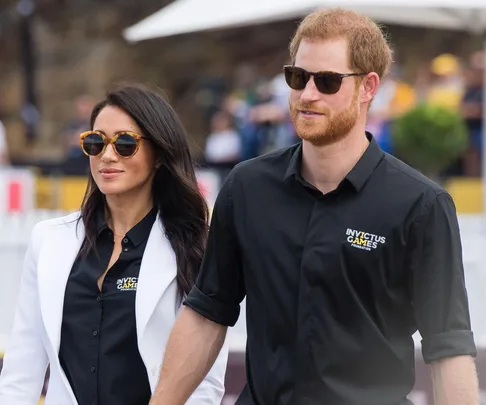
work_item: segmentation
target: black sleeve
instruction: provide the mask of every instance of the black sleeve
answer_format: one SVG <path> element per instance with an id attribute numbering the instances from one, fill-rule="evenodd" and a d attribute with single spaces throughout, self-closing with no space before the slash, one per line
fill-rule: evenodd
<path id="1" fill-rule="evenodd" d="M 201 268 L 195 285 L 188 295 L 184 304 L 214 322 L 227 326 L 234 326 L 239 316 L 241 302 L 244 298 L 246 293 L 242 274 L 241 257 L 235 230 L 235 217 L 233 207 L 233 196 L 232 192 L 235 174 L 235 168 L 226 179 L 217 197 L 213 210 L 207 244 Z"/>
<path id="2" fill-rule="evenodd" d="M 413 238 L 415 249 L 412 253 L 413 301 L 416 322 L 422 338 L 422 352 L 424 360 L 427 363 L 444 358 L 462 355 L 476 356 L 476 349 L 471 328 L 467 294 L 465 284 L 460 235 L 455 206 L 449 194 L 443 193 L 434 198 L 425 208 L 423 214 L 417 222 Z"/>

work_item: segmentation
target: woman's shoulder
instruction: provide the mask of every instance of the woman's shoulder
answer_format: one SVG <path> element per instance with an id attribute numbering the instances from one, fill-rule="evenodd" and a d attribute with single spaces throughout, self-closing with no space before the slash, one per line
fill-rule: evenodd
<path id="1" fill-rule="evenodd" d="M 42 220 L 36 223 L 33 229 L 32 234 L 41 236 L 47 232 L 52 229 L 53 230 L 59 228 L 76 228 L 81 213 L 78 211 L 66 215 Z"/>

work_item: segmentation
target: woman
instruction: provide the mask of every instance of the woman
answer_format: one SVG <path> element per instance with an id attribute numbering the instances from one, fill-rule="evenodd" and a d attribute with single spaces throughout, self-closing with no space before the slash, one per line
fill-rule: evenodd
<path id="1" fill-rule="evenodd" d="M 89 156 L 90 174 L 81 212 L 37 224 L 33 230 L 21 283 L 18 307 L 10 345 L 7 349 L 0 381 L 0 405 L 36 405 L 42 388 L 46 369 L 50 363 L 50 376 L 45 405 L 147 405 L 158 381 L 165 345 L 183 298 L 194 283 L 203 254 L 207 230 L 208 209 L 198 188 L 185 133 L 176 114 L 164 99 L 153 91 L 137 86 L 125 86 L 109 93 L 106 99 L 94 107 L 91 118 L 91 130 L 82 134 L 80 140 L 83 151 Z M 204 405 L 221 404 L 227 355 L 225 350 L 187 404 Z"/>

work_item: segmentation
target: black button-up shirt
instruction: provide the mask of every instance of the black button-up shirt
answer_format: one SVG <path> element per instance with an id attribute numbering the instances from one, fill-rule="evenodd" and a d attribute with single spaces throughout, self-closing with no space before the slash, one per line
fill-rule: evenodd
<path id="1" fill-rule="evenodd" d="M 426 362 L 457 355 L 477 355 L 470 324 L 463 271 L 461 245 L 455 209 L 452 199 L 443 189 L 394 157 L 384 153 L 368 133 L 370 143 L 364 154 L 336 190 L 324 195 L 301 177 L 302 146 L 298 145 L 239 164 L 226 179 L 216 202 L 205 256 L 199 278 L 184 304 L 210 319 L 224 325 L 233 326 L 239 315 L 239 305 L 246 295 L 247 317 L 247 383 L 237 405 L 311 405 L 320 404 L 343 405 L 401 405 L 411 403 L 405 398 L 414 386 L 414 346 L 412 336 L 418 328 L 422 336 L 423 355 Z"/>
<path id="2" fill-rule="evenodd" d="M 147 405 L 151 396 L 147 372 L 138 350 L 135 314 L 135 299 L 142 256 L 157 213 L 155 209 L 128 232 L 122 242 L 122 251 L 119 258 L 106 274 L 101 293 L 96 282 L 107 268 L 114 248 L 114 236 L 106 223 L 100 217 L 96 247 L 86 258 L 80 257 L 75 261 L 68 280 L 65 294 L 59 358 L 79 405 Z"/>

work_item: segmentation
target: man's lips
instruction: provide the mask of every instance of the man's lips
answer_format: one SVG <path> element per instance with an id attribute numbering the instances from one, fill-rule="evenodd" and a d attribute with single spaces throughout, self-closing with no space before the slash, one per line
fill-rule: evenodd
<path id="1" fill-rule="evenodd" d="M 321 116 L 325 114 L 317 112 L 316 111 L 308 110 L 307 110 L 299 110 L 299 113 L 306 116 Z"/>

